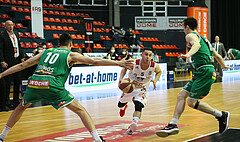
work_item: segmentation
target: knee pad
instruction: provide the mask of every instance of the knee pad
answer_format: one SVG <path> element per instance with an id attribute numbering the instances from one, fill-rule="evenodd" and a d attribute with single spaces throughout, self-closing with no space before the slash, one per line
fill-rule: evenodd
<path id="1" fill-rule="evenodd" d="M 144 109 L 144 105 L 140 102 L 138 101 L 134 101 L 135 107 L 135 111 L 140 111 L 141 113 L 142 109 L 143 107 Z"/>
<path id="2" fill-rule="evenodd" d="M 195 103 L 194 109 L 197 109 L 199 105 L 200 102 L 197 100 L 196 105 Z"/>
<path id="3" fill-rule="evenodd" d="M 119 109 L 120 108 L 124 107 L 127 103 L 121 103 L 119 100 L 118 105 Z"/>

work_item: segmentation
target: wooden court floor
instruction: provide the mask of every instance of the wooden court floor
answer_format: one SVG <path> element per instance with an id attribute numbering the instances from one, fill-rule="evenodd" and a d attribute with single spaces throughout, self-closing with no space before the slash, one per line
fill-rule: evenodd
<path id="1" fill-rule="evenodd" d="M 27 109 L 20 120 L 10 132 L 5 142 L 23 141 L 26 139 L 32 138 L 34 139 L 30 140 L 35 142 L 34 138 L 51 134 L 59 133 L 76 129 L 83 128 L 83 126 L 78 116 L 71 112 L 65 108 L 57 111 L 52 106 L 44 106 L 42 107 L 36 107 Z M 185 110 L 179 121 L 179 125 L 184 125 L 184 127 L 180 128 L 180 132 L 178 135 L 170 136 L 166 138 L 161 138 L 152 133 L 150 135 L 133 140 L 130 138 L 135 136 L 134 135 L 126 137 L 126 138 L 120 141 L 125 142 L 131 141 L 136 142 L 178 142 L 187 140 L 218 131 L 218 121 L 212 116 L 190 108 L 187 105 Z M 240 81 L 230 81 L 226 82 L 213 84 L 210 94 L 202 100 L 219 110 L 225 110 L 231 112 L 229 127 L 232 128 L 240 128 L 240 90 L 239 92 L 240 85 Z M 171 121 L 176 101 L 176 97 L 181 88 L 172 89 L 150 92 L 148 96 L 148 103 L 143 110 L 142 117 L 139 122 L 165 124 Z M 119 96 L 115 97 L 91 100 L 80 102 L 87 110 L 93 118 L 95 124 L 98 125 L 104 124 L 109 122 L 128 121 L 132 121 L 133 106 L 131 102 L 124 117 L 121 118 L 118 113 L 117 103 Z M 8 112 L 0 112 L 0 132 L 3 129 L 12 111 Z M 67 142 L 63 141 L 51 140 L 57 142 Z"/>

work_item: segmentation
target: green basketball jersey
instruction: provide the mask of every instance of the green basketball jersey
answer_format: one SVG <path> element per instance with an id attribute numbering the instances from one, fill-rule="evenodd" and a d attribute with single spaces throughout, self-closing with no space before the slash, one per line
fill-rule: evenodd
<path id="1" fill-rule="evenodd" d="M 192 63 L 195 68 L 198 68 L 205 65 L 213 65 L 214 62 L 213 49 L 210 42 L 204 37 L 200 35 L 196 32 L 193 32 L 193 34 L 196 34 L 200 39 L 200 44 L 201 46 L 197 52 L 193 55 L 192 56 Z M 189 48 L 191 48 L 190 46 Z"/>
<path id="2" fill-rule="evenodd" d="M 44 51 L 44 52 L 42 55 L 38 65 L 34 73 L 36 75 L 42 75 L 51 76 L 55 77 L 57 81 L 59 81 L 60 84 L 64 85 L 64 84 L 67 79 L 70 72 L 71 67 L 70 69 L 68 62 L 68 58 L 70 51 L 66 49 L 58 48 L 51 48 L 49 49 Z"/>

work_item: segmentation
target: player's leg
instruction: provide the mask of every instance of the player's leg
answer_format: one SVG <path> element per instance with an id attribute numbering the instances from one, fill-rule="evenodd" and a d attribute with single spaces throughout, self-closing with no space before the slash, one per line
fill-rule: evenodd
<path id="1" fill-rule="evenodd" d="M 89 131 L 96 142 L 100 142 L 102 141 L 97 132 L 94 124 L 92 119 L 88 113 L 83 106 L 82 107 L 76 99 L 74 99 L 70 104 L 66 105 L 66 107 L 78 115 L 81 119 L 84 125 L 88 130 Z"/>
<path id="2" fill-rule="evenodd" d="M 120 110 L 119 112 L 121 118 L 122 117 L 125 115 L 125 112 L 128 106 L 126 101 L 126 103 L 123 103 L 119 101 L 118 104 L 118 106 Z"/>
<path id="3" fill-rule="evenodd" d="M 209 92 L 211 88 L 211 86 L 215 80 L 215 73 L 213 69 L 209 68 L 210 69 L 206 68 L 206 72 L 202 79 L 198 80 L 198 78 L 194 83 L 191 92 L 193 92 L 189 97 L 188 101 L 187 101 L 189 106 L 193 108 L 201 111 L 205 113 L 210 114 L 216 117 L 219 122 L 219 133 L 222 133 L 226 131 L 228 127 L 228 123 L 230 115 L 230 113 L 226 111 L 222 111 L 222 112 L 212 107 L 206 103 L 202 101 L 199 101 L 199 100 L 208 95 Z M 209 76 L 208 74 L 209 71 Z M 213 71 L 214 73 L 212 73 Z"/>
<path id="4" fill-rule="evenodd" d="M 11 129 L 21 117 L 23 113 L 31 104 L 25 104 L 27 105 L 23 106 L 22 101 L 15 109 L 12 113 L 8 121 L 1 134 L 0 135 L 0 142 L 2 139 L 2 141 L 6 138 L 8 133 Z"/>
<path id="5" fill-rule="evenodd" d="M 133 101 L 135 105 L 135 110 L 133 114 L 133 117 L 132 122 L 128 129 L 126 133 L 130 135 L 132 135 L 132 133 L 136 131 L 137 127 L 137 124 L 139 120 L 141 117 L 142 108 L 144 108 L 144 105 L 142 104 L 143 103 L 136 100 Z"/>
<path id="6" fill-rule="evenodd" d="M 128 106 L 127 103 L 132 101 L 133 96 L 134 94 L 133 93 L 129 94 L 125 94 L 123 93 L 120 98 L 118 104 L 119 109 L 120 109 L 119 113 L 120 117 L 123 117 L 125 114 L 126 110 Z"/>
<path id="7" fill-rule="evenodd" d="M 187 96 L 188 98 L 189 92 L 187 91 L 182 89 L 178 95 L 177 98 L 177 102 L 175 108 L 173 117 L 170 123 L 164 128 L 160 130 L 156 131 L 156 134 L 160 137 L 165 137 L 171 135 L 180 133 L 179 132 L 179 128 L 177 126 L 178 121 L 185 108 L 186 100 Z"/>

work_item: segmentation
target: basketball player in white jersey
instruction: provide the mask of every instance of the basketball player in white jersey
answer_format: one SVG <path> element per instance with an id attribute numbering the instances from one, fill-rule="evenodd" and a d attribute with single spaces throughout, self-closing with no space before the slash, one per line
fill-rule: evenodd
<path id="1" fill-rule="evenodd" d="M 156 88 L 156 83 L 160 77 L 162 72 L 159 66 L 159 65 L 152 61 L 151 62 L 153 52 L 151 48 L 149 48 L 145 47 L 141 55 L 142 59 L 137 59 L 135 60 L 135 64 L 132 70 L 130 70 L 128 75 L 131 80 L 132 78 L 134 85 L 135 83 L 135 88 L 132 93 L 123 93 L 119 100 L 118 105 L 120 109 L 120 115 L 122 118 L 125 114 L 126 108 L 128 107 L 127 103 L 132 101 L 135 105 L 135 111 L 133 114 L 133 118 L 132 123 L 129 127 L 126 133 L 129 135 L 133 135 L 131 134 L 136 131 L 137 125 L 138 122 L 141 116 L 141 112 L 145 105 L 146 105 L 147 99 L 146 94 L 148 91 L 150 81 L 152 81 L 154 86 L 154 91 Z M 128 69 L 124 68 L 123 68 L 120 75 L 119 83 L 120 85 L 121 81 L 124 77 Z M 153 75 L 154 75 L 154 71 L 156 73 L 155 76 L 154 80 L 151 80 Z"/>

